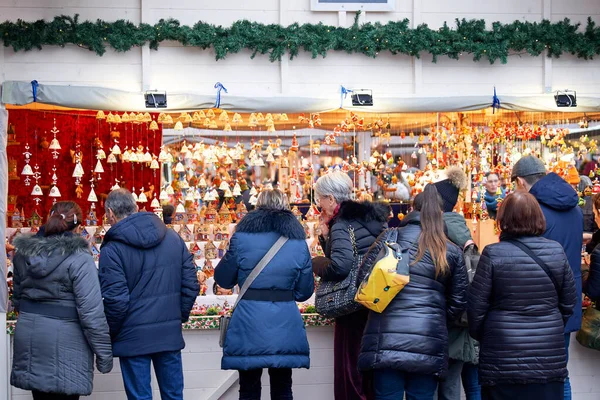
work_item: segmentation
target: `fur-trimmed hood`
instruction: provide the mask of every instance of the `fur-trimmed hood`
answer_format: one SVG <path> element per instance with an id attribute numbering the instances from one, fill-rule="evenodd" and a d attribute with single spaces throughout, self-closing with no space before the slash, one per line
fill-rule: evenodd
<path id="1" fill-rule="evenodd" d="M 236 232 L 245 233 L 266 233 L 275 232 L 282 236 L 292 239 L 302 240 L 306 240 L 306 234 L 301 224 L 291 211 L 287 210 L 279 210 L 263 208 L 259 208 L 246 215 L 236 226 Z"/>
<path id="2" fill-rule="evenodd" d="M 53 271 L 66 259 L 73 254 L 84 253 L 90 253 L 89 243 L 82 237 L 78 235 L 67 234 L 61 235 L 53 235 L 46 237 L 34 235 L 21 235 L 15 238 L 13 243 L 16 249 L 16 255 L 27 259 L 27 265 L 29 273 L 35 277 L 43 277 L 48 275 Z"/>
<path id="3" fill-rule="evenodd" d="M 384 222 L 388 221 L 391 209 L 388 204 L 381 202 L 357 202 L 348 200 L 341 203 L 337 216 L 340 219 L 351 221 L 352 220 L 358 220 L 362 222 L 368 223 L 373 221 Z"/>

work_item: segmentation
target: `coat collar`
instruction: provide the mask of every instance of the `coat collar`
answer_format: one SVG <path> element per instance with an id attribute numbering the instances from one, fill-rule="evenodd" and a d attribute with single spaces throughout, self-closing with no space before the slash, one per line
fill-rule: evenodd
<path id="1" fill-rule="evenodd" d="M 291 211 L 287 210 L 279 210 L 263 208 L 259 208 L 247 214 L 236 226 L 236 232 L 245 233 L 270 233 L 274 232 L 291 239 L 306 240 L 306 234 L 301 224 Z"/>

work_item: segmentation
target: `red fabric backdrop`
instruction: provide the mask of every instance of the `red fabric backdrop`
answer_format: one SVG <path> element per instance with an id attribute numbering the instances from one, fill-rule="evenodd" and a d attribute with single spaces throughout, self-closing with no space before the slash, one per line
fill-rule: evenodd
<path id="1" fill-rule="evenodd" d="M 159 155 L 162 138 L 162 128 L 154 132 L 148 130 L 148 124 L 123 123 L 110 125 L 104 120 L 95 120 L 96 113 L 82 111 L 64 112 L 24 110 L 9 110 L 9 126 L 13 126 L 18 144 L 9 144 L 7 151 L 9 160 L 16 159 L 18 180 L 13 179 L 9 180 L 9 198 L 16 195 L 16 207 L 23 210 L 27 219 L 36 208 L 45 221 L 54 199 L 48 196 L 52 183 L 53 166 L 57 167 L 58 187 L 62 196 L 56 200 L 74 200 L 81 206 L 85 218 L 92 204 L 87 200 L 91 187 L 90 179 L 95 176 L 94 189 L 98 197 L 96 212 L 99 222 L 104 213 L 103 204 L 103 194 L 107 195 L 117 179 L 120 185 L 130 190 L 134 187 L 138 196 L 142 185 L 147 192 L 152 184 L 158 197 L 160 182 L 160 169 L 152 171 L 146 163 L 123 163 L 118 156 L 117 164 L 108 164 L 106 159 L 101 161 L 105 172 L 100 174 L 93 173 L 97 160 L 97 150 L 94 146 L 95 139 L 99 137 L 107 157 L 115 143 L 110 133 L 117 130 L 120 134 L 119 145 L 122 152 L 128 147 L 142 145 L 145 153 L 147 146 L 151 154 Z M 39 182 L 44 194 L 41 203 L 37 207 L 31 194 L 36 181 L 32 178 L 30 186 L 25 186 L 25 176 L 21 175 L 25 162 L 24 154 L 26 142 L 30 147 L 31 158 L 29 163 L 33 168 L 37 162 L 40 166 L 41 178 Z M 75 150 L 78 142 L 83 156 L 82 165 L 85 172 L 81 179 L 83 192 L 80 199 L 77 198 L 75 180 L 72 176 L 76 164 L 72 160 L 70 150 Z M 58 160 L 52 158 L 52 150 L 42 148 L 40 144 L 45 139 L 49 145 L 54 136 L 51 132 L 56 119 L 57 135 L 61 148 Z M 149 211 L 152 197 L 146 203 L 140 204 L 140 208 L 146 207 Z M 153 120 L 158 117 L 154 113 Z"/>

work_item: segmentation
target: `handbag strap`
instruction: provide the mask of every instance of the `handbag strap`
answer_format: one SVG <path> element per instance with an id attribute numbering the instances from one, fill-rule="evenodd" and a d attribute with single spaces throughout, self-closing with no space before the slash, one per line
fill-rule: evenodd
<path id="1" fill-rule="evenodd" d="M 350 238 L 352 243 L 353 251 L 353 256 L 356 258 L 358 254 L 358 253 L 355 234 L 354 229 L 352 225 L 348 225 L 348 230 Z"/>
<path id="2" fill-rule="evenodd" d="M 232 313 L 236 307 L 239 302 L 242 298 L 250 286 L 256 278 L 267 265 L 271 261 L 281 248 L 289 239 L 281 235 L 276 242 L 272 246 L 259 262 L 253 269 L 245 281 L 236 300 L 232 309 Z"/>
<path id="3" fill-rule="evenodd" d="M 551 280 L 554 286 L 558 295 L 560 292 L 560 288 L 555 278 L 550 269 L 545 262 L 540 259 L 531 249 L 521 242 L 517 240 L 510 240 L 506 242 L 511 243 L 519 248 L 533 259 L 545 272 Z"/>

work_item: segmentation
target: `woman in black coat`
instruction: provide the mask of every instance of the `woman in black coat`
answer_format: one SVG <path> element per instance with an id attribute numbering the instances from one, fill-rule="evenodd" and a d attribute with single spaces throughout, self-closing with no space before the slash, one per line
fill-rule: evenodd
<path id="1" fill-rule="evenodd" d="M 319 237 L 325 256 L 313 258 L 313 271 L 325 281 L 341 281 L 347 277 L 353 265 L 354 253 L 349 229 L 353 229 L 358 254 L 363 255 L 380 234 L 387 228 L 387 222 L 390 212 L 390 207 L 383 203 L 355 202 L 350 200 L 353 184 L 348 175 L 342 172 L 332 172 L 323 176 L 316 182 L 315 189 L 317 201 L 322 210 L 321 233 Z M 366 400 L 369 387 L 363 384 L 363 379 L 357 368 L 357 361 L 362 337 L 368 314 L 367 309 L 336 319 L 334 334 L 334 394 L 336 400 Z"/>
<path id="2" fill-rule="evenodd" d="M 440 378 L 445 375 L 448 365 L 448 338 L 447 321 L 457 320 L 466 308 L 466 295 L 468 280 L 461 249 L 446 239 L 440 198 L 434 185 L 427 185 L 423 193 L 419 194 L 415 200 L 415 211 L 404 217 L 401 228 L 391 229 L 380 236 L 366 255 L 362 268 L 370 270 L 385 253 L 386 243 L 396 243 L 401 249 L 408 249 L 410 260 L 410 281 L 395 297 L 382 313 L 370 312 L 363 339 L 359 359 L 359 369 L 373 371 L 376 400 L 402 399 L 405 391 L 407 400 L 425 399 L 432 400 Z"/>
<path id="3" fill-rule="evenodd" d="M 535 198 L 525 191 L 517 191 L 507 197 L 499 211 L 497 223 L 501 231 L 500 242 L 486 247 L 483 252 L 468 297 L 468 317 L 471 336 L 480 342 L 480 381 L 482 385 L 482 399 L 527 399 L 562 400 L 564 396 L 564 382 L 567 377 L 564 329 L 566 322 L 572 314 L 577 300 L 574 278 L 563 248 L 559 243 L 540 237 L 546 228 L 544 216 Z M 536 261 L 536 256 L 548 268 L 548 272 Z"/>
<path id="4" fill-rule="evenodd" d="M 589 296 L 592 301 L 596 302 L 600 301 L 600 233 L 599 229 L 594 235 L 596 240 L 593 240 L 590 244 L 587 250 L 591 253 L 589 274 L 586 282 L 584 286 L 584 292 Z M 600 194 L 595 194 L 592 199 L 593 214 L 595 219 L 596 224 L 600 223 Z"/>

